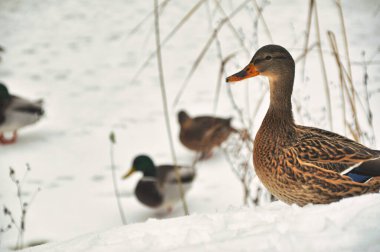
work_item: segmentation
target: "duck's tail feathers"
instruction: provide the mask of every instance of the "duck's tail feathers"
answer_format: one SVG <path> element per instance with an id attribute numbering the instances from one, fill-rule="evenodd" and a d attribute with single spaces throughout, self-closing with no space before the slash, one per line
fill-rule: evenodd
<path id="1" fill-rule="evenodd" d="M 44 113 L 44 111 L 42 107 L 40 106 L 36 106 L 35 104 L 31 104 L 29 105 L 21 106 L 16 108 L 15 110 L 21 112 L 29 113 L 31 114 L 35 114 L 39 116 L 42 116 Z"/>
<path id="2" fill-rule="evenodd" d="M 368 184 L 370 186 L 369 191 L 370 192 L 375 193 L 379 193 L 380 191 L 380 177 L 373 177 L 372 179 L 368 180 L 369 181 L 365 184 Z"/>

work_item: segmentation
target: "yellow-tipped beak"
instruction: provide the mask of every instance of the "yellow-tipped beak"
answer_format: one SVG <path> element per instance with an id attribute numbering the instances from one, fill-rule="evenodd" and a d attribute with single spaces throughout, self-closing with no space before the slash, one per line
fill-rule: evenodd
<path id="1" fill-rule="evenodd" d="M 252 77 L 256 76 L 260 74 L 257 70 L 253 63 L 249 63 L 244 69 L 239 72 L 232 75 L 226 78 L 226 82 L 235 82 L 239 81 Z"/>
<path id="2" fill-rule="evenodd" d="M 122 179 L 126 179 L 137 170 L 133 167 L 123 176 L 122 175 Z"/>

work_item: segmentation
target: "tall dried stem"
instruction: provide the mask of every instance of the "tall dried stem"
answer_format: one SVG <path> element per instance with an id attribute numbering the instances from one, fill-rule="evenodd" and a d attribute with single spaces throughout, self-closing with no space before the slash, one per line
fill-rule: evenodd
<path id="1" fill-rule="evenodd" d="M 353 99 L 347 86 L 348 86 L 347 82 L 345 78 L 343 78 L 343 86 L 347 96 L 350 106 L 354 123 L 354 128 L 350 128 L 352 127 L 346 123 L 353 137 L 356 141 L 360 141 L 361 133 L 360 125 L 357 117 L 357 113 L 356 104 Z M 336 61 L 339 70 L 342 74 L 346 74 L 346 78 L 348 79 L 348 82 L 352 82 L 352 81 L 345 70 L 343 65 L 341 62 L 335 37 L 335 35 L 330 31 L 329 30 L 328 35 L 329 36 Z"/>
<path id="2" fill-rule="evenodd" d="M 245 6 L 250 0 L 246 0 L 241 4 L 227 17 L 222 19 L 218 25 L 213 31 L 209 38 L 194 62 L 190 70 L 181 86 L 174 100 L 173 105 L 175 107 L 178 103 L 191 78 L 193 74 L 196 70 L 201 62 L 203 58 L 209 49 L 212 43 L 217 37 L 218 34 L 223 26 L 233 17 L 242 10 Z"/>
<path id="3" fill-rule="evenodd" d="M 189 214 L 187 203 L 185 199 L 184 191 L 180 176 L 179 170 L 177 165 L 177 161 L 172 136 L 168 108 L 166 92 L 165 85 L 163 67 L 161 54 L 160 37 L 159 19 L 158 10 L 158 0 L 154 0 L 155 26 L 155 36 L 158 66 L 159 77 L 163 104 L 164 111 L 167 131 L 170 148 L 175 169 L 175 173 L 176 177 L 179 187 L 178 187 L 181 198 L 183 208 L 185 215 Z"/>
<path id="4" fill-rule="evenodd" d="M 328 31 L 328 35 L 331 47 L 336 60 L 336 62 L 338 66 L 339 76 L 341 92 L 340 91 L 342 106 L 342 117 L 345 135 L 347 134 L 346 131 L 347 127 L 348 127 L 347 123 L 346 112 L 346 102 L 345 98 L 344 81 L 344 76 L 343 72 L 342 67 L 339 60 L 339 53 L 336 42 L 334 34 L 330 31 Z"/>
<path id="5" fill-rule="evenodd" d="M 116 168 L 114 158 L 114 146 L 116 143 L 116 137 L 114 133 L 115 132 L 111 132 L 109 136 L 110 144 L 110 156 L 111 168 L 113 184 L 115 196 L 116 199 L 119 212 L 122 222 L 123 225 L 126 225 L 127 223 L 123 208 L 120 199 L 120 195 L 117 183 L 116 172 Z"/>
<path id="6" fill-rule="evenodd" d="M 314 5 L 314 0 L 310 0 L 309 2 L 309 6 L 308 13 L 306 30 L 305 37 L 304 48 L 304 52 L 305 56 L 302 63 L 302 79 L 305 80 L 305 69 L 307 54 L 308 46 L 310 35 L 311 26 L 312 16 Z"/>
<path id="7" fill-rule="evenodd" d="M 190 18 L 199 8 L 203 3 L 206 0 L 201 0 L 191 8 L 179 22 L 169 33 L 161 42 L 160 45 L 161 48 L 165 46 L 167 43 L 180 29 Z M 148 66 L 150 61 L 157 55 L 157 51 L 155 49 L 154 51 L 150 53 L 143 63 L 138 69 L 132 79 L 131 82 L 133 82 L 140 76 L 144 69 Z"/>
<path id="8" fill-rule="evenodd" d="M 321 66 L 323 79 L 324 83 L 324 88 L 327 104 L 327 112 L 329 127 L 331 131 L 333 128 L 332 110 L 331 101 L 331 97 L 328 82 L 326 68 L 323 55 L 322 49 L 322 45 L 321 41 L 319 23 L 317 7 L 317 3 L 315 1 L 314 5 L 315 23 L 316 33 L 318 44 L 318 49 Z"/>

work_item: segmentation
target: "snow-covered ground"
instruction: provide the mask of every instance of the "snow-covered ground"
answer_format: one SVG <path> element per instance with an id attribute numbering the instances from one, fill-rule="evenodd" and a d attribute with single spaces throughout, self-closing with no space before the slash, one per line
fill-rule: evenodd
<path id="1" fill-rule="evenodd" d="M 196 214 L 186 217 L 180 217 L 165 221 L 152 219 L 142 224 L 135 224 L 81 236 L 67 241 L 54 243 L 34 249 L 26 250 L 31 252 L 90 251 L 225 251 L 374 251 L 380 251 L 380 228 L 379 223 L 380 195 L 372 195 L 341 200 L 341 202 L 328 205 L 308 206 L 301 208 L 296 206 L 286 207 L 280 202 L 273 203 L 263 207 L 239 209 L 235 208 L 215 214 Z M 353 208 L 353 204 L 360 207 Z"/>
<path id="2" fill-rule="evenodd" d="M 80 235 L 121 225 L 113 190 L 111 177 L 108 134 L 112 130 L 118 135 L 115 150 L 117 174 L 121 176 L 129 167 L 134 156 L 141 153 L 149 153 L 158 164 L 171 161 L 164 120 L 155 58 L 139 77 L 133 80 L 135 73 L 154 47 L 153 21 L 152 16 L 134 35 L 128 33 L 152 8 L 152 1 L 97 0 L 73 0 L 25 1 L 1 0 L 0 5 L 0 45 L 6 49 L 0 64 L 0 80 L 8 85 L 11 92 L 30 98 L 45 98 L 46 116 L 36 125 L 21 131 L 19 141 L 14 145 L 0 146 L 0 203 L 6 205 L 18 218 L 19 210 L 15 186 L 10 180 L 8 167 L 12 166 L 20 178 L 28 162 L 32 169 L 24 183 L 24 198 L 29 199 L 37 188 L 41 188 L 29 209 L 26 224 L 26 242 L 64 240 Z M 380 217 L 373 214 L 379 209 L 379 196 L 371 196 L 349 200 L 329 206 L 310 206 L 305 210 L 276 203 L 251 209 L 235 210 L 242 206 L 243 192 L 240 184 L 219 150 L 210 160 L 198 164 L 198 177 L 187 197 L 190 211 L 194 216 L 162 222 L 150 221 L 145 225 L 132 225 L 100 234 L 104 238 L 113 234 L 124 242 L 108 241 L 119 249 L 128 243 L 128 234 L 152 227 L 153 237 L 163 226 L 173 233 L 177 225 L 185 225 L 188 232 L 178 234 L 188 245 L 201 246 L 202 240 L 210 245 L 210 249 L 216 250 L 218 241 L 225 239 L 242 251 L 251 241 L 259 241 L 273 230 L 277 230 L 275 234 L 266 238 L 268 242 L 282 242 L 291 249 L 301 238 L 306 241 L 299 246 L 318 244 L 318 239 L 327 242 L 338 239 L 341 227 L 354 235 L 345 237 L 349 248 L 369 248 L 379 232 Z M 163 49 L 165 77 L 170 105 L 194 62 L 210 35 L 210 26 L 205 3 Z M 176 137 L 178 130 L 175 113 L 183 107 L 192 115 L 212 113 L 213 101 L 219 66 L 216 47 L 213 45 L 191 80 L 179 104 L 170 110 L 178 161 L 189 164 L 195 155 L 182 147 Z M 380 24 L 377 1 L 362 1 L 359 5 L 353 1 L 343 1 L 352 62 L 362 62 L 361 52 L 366 51 L 367 58 L 379 59 Z M 274 0 L 265 7 L 264 14 L 275 43 L 288 48 L 295 58 L 302 53 L 304 31 L 306 27 L 307 1 L 299 0 L 294 2 Z M 294 96 L 302 106 L 302 112 L 296 114 L 296 120 L 305 124 L 327 128 L 322 78 L 317 54 L 314 50 L 308 57 L 306 68 L 306 82 L 302 81 L 299 70 L 296 79 Z M 340 52 L 344 54 L 338 11 L 333 1 L 317 1 L 329 80 L 333 93 L 334 130 L 342 134 L 346 133 L 341 124 L 341 106 L 339 98 L 339 77 L 333 57 L 329 53 L 326 30 L 334 31 L 340 46 Z M 122 202 L 129 223 L 142 222 L 150 218 L 180 217 L 184 211 L 178 206 L 169 216 L 141 206 L 133 196 L 133 189 L 140 176 L 136 175 L 126 181 L 119 181 Z M 227 65 L 227 71 L 233 73 L 246 64 L 254 52 L 253 31 L 253 6 L 231 19 L 245 40 L 247 47 L 252 51 L 249 56 L 240 51 L 237 58 Z M 171 1 L 163 12 L 161 20 L 161 30 L 163 39 L 197 1 Z M 380 128 L 380 92 L 373 92 L 380 88 L 380 64 L 368 65 L 370 100 L 376 129 Z M 225 56 L 241 47 L 226 25 L 220 35 Z M 249 82 L 250 104 L 249 114 L 253 113 L 257 101 L 264 89 L 256 79 Z M 217 115 L 237 117 L 223 87 Z M 363 66 L 353 63 L 353 78 L 359 94 L 363 95 Z M 246 85 L 241 84 L 232 87 L 239 104 L 248 114 L 245 98 Z M 5 247 L 14 245 L 18 236 L 15 229 L 0 235 L 0 245 Z M 260 22 L 257 41 L 260 46 L 270 42 Z M 254 122 L 254 132 L 259 126 L 268 103 L 267 97 Z M 332 218 L 320 219 L 322 223 L 310 230 L 309 222 L 316 223 L 319 211 L 325 217 L 332 211 Z M 235 1 L 221 1 L 228 14 L 238 5 Z M 352 230 L 346 222 L 360 211 L 360 219 Z M 8 219 L 0 213 L 0 225 L 8 224 Z M 201 224 L 192 231 L 189 224 L 193 222 Z M 315 43 L 314 26 L 309 44 Z M 315 240 L 309 237 L 327 231 Z M 336 243 L 337 248 L 345 249 L 344 245 Z M 380 130 L 375 130 L 376 137 L 380 138 Z M 213 26 L 220 16 L 215 14 Z M 282 222 L 282 214 L 290 222 Z M 372 143 L 372 147 L 380 147 L 378 143 Z M 338 215 L 338 209 L 342 209 L 342 216 Z M 297 219 L 297 225 L 289 225 Z M 225 233 L 217 231 L 226 228 Z"/>

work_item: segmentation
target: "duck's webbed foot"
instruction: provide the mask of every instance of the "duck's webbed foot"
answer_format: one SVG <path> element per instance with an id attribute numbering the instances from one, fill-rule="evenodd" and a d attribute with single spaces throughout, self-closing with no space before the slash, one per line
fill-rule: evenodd
<path id="1" fill-rule="evenodd" d="M 15 131 L 12 133 L 12 137 L 9 139 L 6 138 L 3 133 L 0 133 L 0 143 L 3 144 L 11 144 L 16 142 L 17 138 L 17 131 Z"/>

